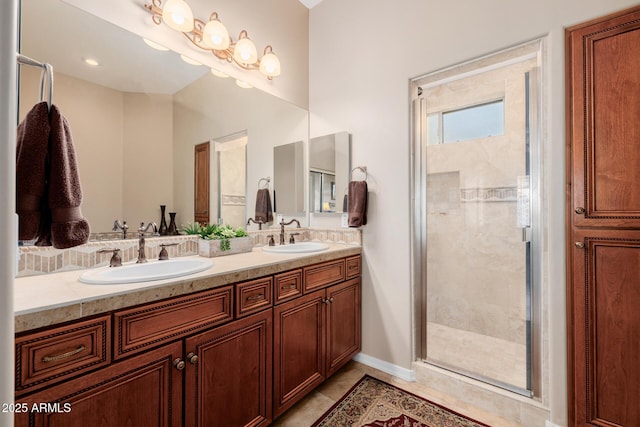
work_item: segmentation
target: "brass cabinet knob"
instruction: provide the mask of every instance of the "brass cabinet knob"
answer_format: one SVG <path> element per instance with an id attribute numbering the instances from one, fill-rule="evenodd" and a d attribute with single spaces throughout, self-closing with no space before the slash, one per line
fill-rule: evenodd
<path id="1" fill-rule="evenodd" d="M 576 243 L 575 241 L 575 246 L 580 249 L 582 249 L 586 246 L 585 245 L 582 241 L 577 241 Z"/>
<path id="2" fill-rule="evenodd" d="M 199 358 L 198 357 L 195 353 L 191 352 L 187 355 L 187 360 L 192 364 L 194 365 L 197 364 Z"/>
<path id="3" fill-rule="evenodd" d="M 575 213 L 578 214 L 584 214 L 586 211 L 584 207 L 578 207 L 575 209 Z"/>
<path id="4" fill-rule="evenodd" d="M 178 370 L 182 370 L 184 369 L 186 364 L 185 363 L 182 359 L 178 358 L 176 359 L 175 359 L 173 363 L 174 367 Z"/>

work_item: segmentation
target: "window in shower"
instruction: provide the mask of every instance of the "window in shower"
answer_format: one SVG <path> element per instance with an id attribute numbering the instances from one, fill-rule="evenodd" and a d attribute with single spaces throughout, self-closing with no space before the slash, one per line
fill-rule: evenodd
<path id="1" fill-rule="evenodd" d="M 421 153 L 416 162 L 416 192 L 422 199 L 416 225 L 419 235 L 423 311 L 422 357 L 426 362 L 529 396 L 539 393 L 539 322 L 538 265 L 537 211 L 539 207 L 538 180 L 539 165 L 537 77 L 539 68 L 538 43 L 462 65 L 456 75 L 456 68 L 446 70 L 446 76 L 435 73 L 416 80 L 421 92 L 414 104 L 417 130 L 416 153 Z"/>

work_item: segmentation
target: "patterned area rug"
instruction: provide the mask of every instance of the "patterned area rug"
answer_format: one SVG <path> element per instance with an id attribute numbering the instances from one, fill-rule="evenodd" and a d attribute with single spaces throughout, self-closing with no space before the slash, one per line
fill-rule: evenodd
<path id="1" fill-rule="evenodd" d="M 487 425 L 462 415 L 389 384 L 369 376 L 365 375 L 356 385 L 318 420 L 311 427 L 478 427 Z"/>

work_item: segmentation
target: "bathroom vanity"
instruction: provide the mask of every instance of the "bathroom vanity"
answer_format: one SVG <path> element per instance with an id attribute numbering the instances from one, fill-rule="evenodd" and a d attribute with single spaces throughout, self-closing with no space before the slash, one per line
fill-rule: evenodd
<path id="1" fill-rule="evenodd" d="M 117 426 L 129 425 L 190 426 L 265 426 L 330 376 L 360 351 L 361 332 L 361 259 L 359 246 L 331 244 L 329 250 L 310 254 L 285 255 L 264 253 L 260 250 L 216 259 L 212 269 L 191 276 L 142 284 L 98 286 L 71 283 L 80 272 L 58 273 L 41 282 L 43 288 L 54 282 L 76 297 L 38 311 L 32 307 L 16 314 L 16 426 L 41 425 L 85 426 L 90 425 Z M 39 278 L 23 278 L 16 281 L 17 294 L 23 281 L 27 294 Z M 53 320 L 63 312 L 73 319 L 62 323 Z M 92 295 L 78 296 L 86 291 Z"/>

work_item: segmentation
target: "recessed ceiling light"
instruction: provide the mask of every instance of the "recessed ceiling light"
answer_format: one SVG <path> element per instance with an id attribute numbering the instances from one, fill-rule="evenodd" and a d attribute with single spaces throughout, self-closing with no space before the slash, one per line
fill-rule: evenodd
<path id="1" fill-rule="evenodd" d="M 197 66 L 203 65 L 201 63 L 187 56 L 181 54 L 180 56 L 183 61 L 189 64 Z"/>
<path id="2" fill-rule="evenodd" d="M 236 85 L 242 88 L 246 88 L 246 89 L 254 87 L 252 85 L 244 81 L 240 80 L 236 80 Z"/>
<path id="3" fill-rule="evenodd" d="M 84 58 L 84 62 L 89 65 L 95 67 L 100 65 L 100 64 L 97 60 L 90 58 Z"/>
<path id="4" fill-rule="evenodd" d="M 213 69 L 212 67 L 211 72 L 212 74 L 217 77 L 222 78 L 228 78 L 229 76 L 229 75 L 216 69 Z"/>
<path id="5" fill-rule="evenodd" d="M 143 38 L 143 41 L 149 46 L 157 50 L 163 51 L 167 51 L 170 50 L 166 47 L 156 42 Z"/>

